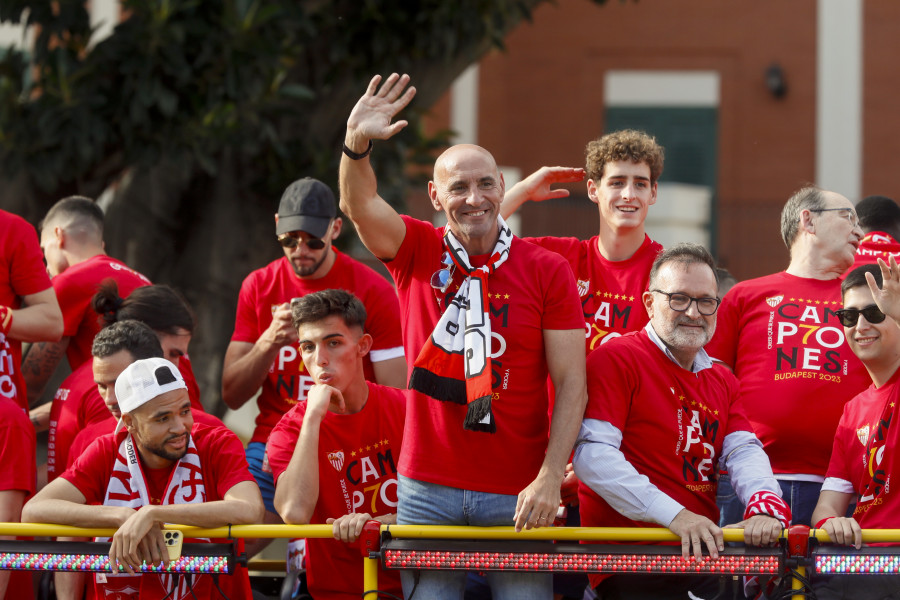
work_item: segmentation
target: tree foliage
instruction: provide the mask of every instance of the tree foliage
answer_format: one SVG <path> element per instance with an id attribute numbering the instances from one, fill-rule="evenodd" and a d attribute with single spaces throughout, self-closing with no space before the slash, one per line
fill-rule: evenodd
<path id="1" fill-rule="evenodd" d="M 283 187 L 298 177 L 311 174 L 333 185 L 347 115 L 373 73 L 409 72 L 420 93 L 407 115 L 412 123 L 396 142 L 379 146 L 376 164 L 385 197 L 401 198 L 404 180 L 403 160 L 412 150 L 426 151 L 440 141 L 423 139 L 416 124 L 419 117 L 466 67 L 495 46 L 543 0 L 241 0 L 122 0 L 122 19 L 108 38 L 96 42 L 84 0 L 0 0 L 0 21 L 35 26 L 35 42 L 27 54 L 9 51 L 0 62 L 0 176 L 4 182 L 0 205 L 36 221 L 55 199 L 74 193 L 96 197 L 108 191 L 107 249 L 156 281 L 180 286 L 197 309 L 200 328 L 192 347 L 208 405 L 217 394 L 221 356 L 230 334 L 238 289 L 243 276 L 279 254 L 272 238 L 272 215 Z"/>

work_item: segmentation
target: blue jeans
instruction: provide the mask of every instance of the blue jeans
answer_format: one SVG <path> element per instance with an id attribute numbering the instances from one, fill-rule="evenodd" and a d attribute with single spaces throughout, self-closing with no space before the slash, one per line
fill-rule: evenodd
<path id="1" fill-rule="evenodd" d="M 486 493 L 453 488 L 412 479 L 398 475 L 398 524 L 490 526 L 512 525 L 517 496 Z M 400 572 L 405 597 L 411 598 L 413 593 L 416 600 L 447 599 L 462 600 L 466 583 L 466 571 L 405 570 Z M 494 600 L 532 600 L 552 598 L 552 578 L 550 573 L 530 573 L 489 571 L 486 575 Z"/>
<path id="2" fill-rule="evenodd" d="M 274 504 L 274 498 L 275 488 L 273 474 L 270 472 L 263 471 L 262 467 L 265 451 L 265 444 L 261 442 L 250 442 L 246 449 L 246 458 L 250 472 L 256 481 L 260 490 L 265 507 L 267 511 L 277 514 Z"/>
<path id="3" fill-rule="evenodd" d="M 822 484 L 818 482 L 779 480 L 784 500 L 788 503 L 792 512 L 792 524 L 811 526 L 811 519 L 813 511 L 817 503 Z M 719 476 L 717 491 L 717 502 L 720 512 L 719 526 L 722 526 L 739 522 L 743 520 L 744 506 L 734 491 L 730 481 L 730 476 L 724 474 Z"/>

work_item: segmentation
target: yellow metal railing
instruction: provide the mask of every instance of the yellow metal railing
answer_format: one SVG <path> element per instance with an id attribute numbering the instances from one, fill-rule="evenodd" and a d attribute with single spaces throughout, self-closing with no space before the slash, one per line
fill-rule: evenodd
<path id="1" fill-rule="evenodd" d="M 550 527 L 517 532 L 511 527 L 480 527 L 401 525 L 382 525 L 380 531 L 396 538 L 492 540 L 512 540 L 598 541 L 619 542 L 671 542 L 681 539 L 665 528 Z M 238 525 L 227 527 L 206 528 L 178 525 L 166 525 L 165 529 L 179 529 L 188 537 L 227 538 L 329 538 L 333 536 L 332 525 Z M 110 537 L 116 532 L 114 528 L 84 528 L 62 525 L 0 522 L 0 536 L 69 537 Z M 863 543 L 900 542 L 900 529 L 862 530 Z M 377 589 L 378 558 L 364 558 L 364 583 L 367 590 Z M 743 529 L 723 529 L 723 535 L 726 542 L 743 542 Z M 811 529 L 808 536 L 822 542 L 830 542 L 828 535 L 822 529 Z M 267 565 L 266 571 L 284 562 L 279 561 L 254 561 L 250 564 Z M 801 583 L 796 578 L 791 586 L 796 590 L 802 589 Z M 806 568 L 801 565 L 796 571 L 806 577 Z M 783 535 L 787 538 L 787 529 Z"/>

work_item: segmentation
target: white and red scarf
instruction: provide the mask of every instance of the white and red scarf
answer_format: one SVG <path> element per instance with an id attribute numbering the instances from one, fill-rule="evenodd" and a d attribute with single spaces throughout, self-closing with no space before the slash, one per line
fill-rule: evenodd
<path id="1" fill-rule="evenodd" d="M 502 218 L 498 217 L 499 237 L 485 266 L 472 268 L 467 252 L 448 228 L 444 238 L 444 244 L 454 264 L 466 276 L 417 358 L 410 378 L 409 387 L 438 400 L 467 405 L 467 413 L 463 425 L 465 429 L 495 433 L 496 427 L 491 409 L 492 379 L 490 350 L 491 342 L 491 330 L 488 287 L 489 276 L 508 259 L 513 235 Z"/>
<path id="2" fill-rule="evenodd" d="M 129 432 L 119 445 L 117 456 L 103 502 L 104 506 L 128 507 L 135 509 L 151 504 L 146 481 L 141 465 L 138 451 Z M 206 499 L 206 494 L 199 457 L 193 438 L 189 436 L 188 451 L 177 463 L 170 476 L 162 501 L 162 505 L 203 503 Z M 142 577 L 156 577 L 164 593 L 171 593 L 170 600 L 181 600 L 191 597 L 191 582 L 188 577 L 182 577 L 177 590 L 171 592 L 176 579 L 169 573 L 138 575 L 97 573 L 95 579 L 97 591 L 117 593 L 142 589 Z M 108 541 L 109 538 L 98 538 L 97 541 Z"/>

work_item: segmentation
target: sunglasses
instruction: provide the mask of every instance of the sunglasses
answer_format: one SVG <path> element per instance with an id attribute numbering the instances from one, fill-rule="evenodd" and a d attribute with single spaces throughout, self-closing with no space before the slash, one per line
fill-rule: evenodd
<path id="1" fill-rule="evenodd" d="M 301 244 L 305 244 L 310 250 L 321 250 L 326 246 L 326 242 L 320 238 L 310 238 L 306 240 L 301 239 L 288 233 L 278 237 L 277 240 L 281 245 L 282 247 L 292 249 Z"/>
<path id="2" fill-rule="evenodd" d="M 431 287 L 432 287 L 442 293 L 446 292 L 452 280 L 455 269 L 455 265 L 449 253 L 445 251 L 441 257 L 441 261 L 445 266 L 433 274 L 431 280 Z"/>
<path id="3" fill-rule="evenodd" d="M 884 321 L 887 316 L 874 304 L 861 309 L 843 309 L 834 311 L 843 326 L 848 328 L 856 326 L 860 313 L 864 316 L 867 322 L 874 324 L 880 323 Z"/>

